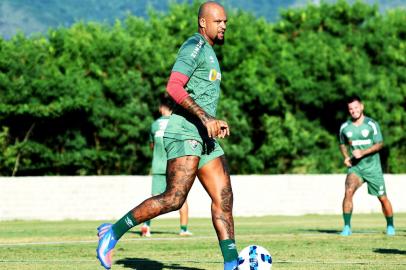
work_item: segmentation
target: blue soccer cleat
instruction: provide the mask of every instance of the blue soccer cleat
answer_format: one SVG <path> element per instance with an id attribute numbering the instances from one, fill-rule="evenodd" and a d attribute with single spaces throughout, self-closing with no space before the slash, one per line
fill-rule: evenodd
<path id="1" fill-rule="evenodd" d="M 395 234 L 395 228 L 393 226 L 389 225 L 390 226 L 387 226 L 386 234 L 389 236 L 394 236 Z"/>
<path id="2" fill-rule="evenodd" d="M 339 234 L 342 236 L 350 236 L 352 234 L 351 227 L 349 225 L 345 225 L 342 232 Z"/>
<path id="3" fill-rule="evenodd" d="M 224 270 L 238 270 L 238 260 L 236 260 L 229 262 L 225 262 L 224 265 Z"/>
<path id="4" fill-rule="evenodd" d="M 97 228 L 98 232 L 99 241 L 98 246 L 96 250 L 97 254 L 97 258 L 98 258 L 102 266 L 106 268 L 106 269 L 110 269 L 112 264 L 112 253 L 115 246 L 117 242 L 116 238 L 112 229 L 112 224 L 106 223 L 101 225 Z"/>

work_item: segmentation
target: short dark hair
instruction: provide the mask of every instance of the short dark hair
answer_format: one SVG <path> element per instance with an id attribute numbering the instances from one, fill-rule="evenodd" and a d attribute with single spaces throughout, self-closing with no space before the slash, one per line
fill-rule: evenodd
<path id="1" fill-rule="evenodd" d="M 160 96 L 159 106 L 165 106 L 172 110 L 174 106 L 175 103 L 174 102 L 172 98 L 166 93 L 165 93 Z"/>
<path id="2" fill-rule="evenodd" d="M 348 97 L 346 101 L 347 104 L 349 104 L 355 101 L 357 101 L 361 103 L 362 101 L 360 97 L 356 95 L 354 95 L 349 97 Z"/>

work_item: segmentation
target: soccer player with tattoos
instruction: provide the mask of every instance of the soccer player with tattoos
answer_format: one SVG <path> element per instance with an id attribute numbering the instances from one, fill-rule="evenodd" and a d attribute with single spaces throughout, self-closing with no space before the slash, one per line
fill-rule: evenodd
<path id="1" fill-rule="evenodd" d="M 229 171 L 223 151 L 216 138 L 224 138 L 230 135 L 230 130 L 227 122 L 216 118 L 216 111 L 220 93 L 221 72 L 213 46 L 223 44 L 226 30 L 227 16 L 223 6 L 213 1 L 202 3 L 199 9 L 198 16 L 198 31 L 183 43 L 179 51 L 167 85 L 167 91 L 177 104 L 170 117 L 164 135 L 164 143 L 168 158 L 166 176 L 167 186 L 165 192 L 159 195 L 149 198 L 133 209 L 114 224 L 103 224 L 98 228 L 99 244 L 97 251 L 97 256 L 104 267 L 110 269 L 112 251 L 120 237 L 131 228 L 164 213 L 177 210 L 183 205 L 197 175 L 197 177 L 211 198 L 211 206 L 212 220 L 218 239 L 220 248 L 224 259 L 224 270 L 236 270 L 238 263 L 238 254 L 235 243 L 234 230 L 234 224 L 232 212 L 233 204 L 233 195 Z"/>
<path id="2" fill-rule="evenodd" d="M 368 193 L 377 197 L 382 207 L 383 212 L 387 222 L 386 234 L 391 236 L 395 234 L 392 205 L 387 196 L 385 184 L 380 159 L 379 152 L 383 147 L 383 139 L 380 127 L 376 121 L 364 115 L 364 106 L 361 100 L 358 96 L 352 96 L 347 101 L 348 111 L 351 117 L 351 119 L 342 124 L 339 132 L 340 146 L 340 150 L 344 159 L 344 164 L 347 168 L 347 175 L 345 183 L 345 193 L 342 205 L 343 211 L 344 226 L 341 236 L 348 236 L 352 234 L 351 225 L 351 219 L 353 208 L 353 197 L 357 189 L 365 182 L 368 184 Z"/>

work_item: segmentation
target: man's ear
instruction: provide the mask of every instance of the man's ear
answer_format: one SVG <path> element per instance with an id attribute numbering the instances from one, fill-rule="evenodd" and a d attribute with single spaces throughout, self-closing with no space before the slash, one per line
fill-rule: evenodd
<path id="1" fill-rule="evenodd" d="M 200 18 L 199 21 L 199 26 L 202 28 L 206 28 L 206 22 L 205 18 Z"/>

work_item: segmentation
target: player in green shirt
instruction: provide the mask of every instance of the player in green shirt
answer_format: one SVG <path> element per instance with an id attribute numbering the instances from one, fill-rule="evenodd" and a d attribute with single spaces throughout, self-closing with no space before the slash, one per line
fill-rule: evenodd
<path id="1" fill-rule="evenodd" d="M 160 117 L 152 123 L 149 137 L 150 146 L 153 151 L 152 168 L 151 167 L 152 179 L 152 190 L 151 195 L 153 196 L 158 195 L 164 192 L 166 188 L 166 175 L 167 155 L 163 141 L 164 133 L 168 123 L 172 111 L 173 103 L 166 97 L 162 97 L 159 106 Z M 190 236 L 193 234 L 187 229 L 188 223 L 188 204 L 186 200 L 183 206 L 179 209 L 180 217 L 180 236 Z M 141 228 L 141 235 L 145 237 L 151 237 L 151 221 L 147 220 Z"/>
<path id="2" fill-rule="evenodd" d="M 382 205 L 382 209 L 387 221 L 387 235 L 395 235 L 395 229 L 393 223 L 393 212 L 391 203 L 387 197 L 379 153 L 383 146 L 383 140 L 380 128 L 376 121 L 364 115 L 364 106 L 359 97 L 355 96 L 347 100 L 348 110 L 352 119 L 342 124 L 339 132 L 340 150 L 344 158 L 344 163 L 348 168 L 347 176 L 345 184 L 345 194 L 342 207 L 343 207 L 344 228 L 340 235 L 347 236 L 351 235 L 351 218 L 353 207 L 353 196 L 356 190 L 365 182 L 368 184 L 368 193 L 377 197 Z M 348 153 L 347 146 L 349 144 L 350 154 Z"/>
<path id="3" fill-rule="evenodd" d="M 224 270 L 236 270 L 238 266 L 238 255 L 234 238 L 234 222 L 232 213 L 233 203 L 233 195 L 229 172 L 224 153 L 216 139 L 223 138 L 230 135 L 229 125 L 224 121 L 216 118 L 216 110 L 220 92 L 221 72 L 216 55 L 212 47 L 214 44 L 220 45 L 224 43 L 227 20 L 227 16 L 223 6 L 213 1 L 207 1 L 200 6 L 198 14 L 198 31 L 181 46 L 167 85 L 167 91 L 178 105 L 171 116 L 164 134 L 164 144 L 168 157 L 166 179 L 167 187 L 164 193 L 147 199 L 129 212 L 114 224 L 103 224 L 98 228 L 99 244 L 97 250 L 97 256 L 103 266 L 109 270 L 112 262 L 112 252 L 117 242 L 123 234 L 136 225 L 168 212 L 178 210 L 183 204 L 197 176 L 212 200 L 211 206 L 212 220 L 217 236 L 224 261 Z"/>

